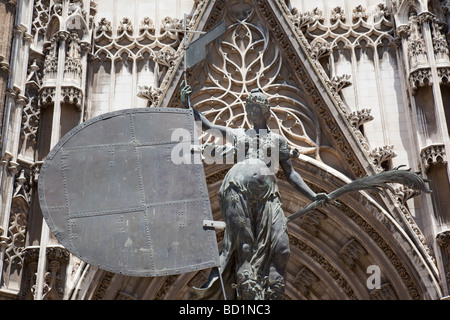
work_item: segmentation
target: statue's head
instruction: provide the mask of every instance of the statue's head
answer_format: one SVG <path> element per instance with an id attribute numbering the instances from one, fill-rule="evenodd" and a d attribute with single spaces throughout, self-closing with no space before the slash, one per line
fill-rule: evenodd
<path id="1" fill-rule="evenodd" d="M 256 88 L 258 89 L 253 89 L 249 95 L 246 100 L 246 106 L 245 104 L 246 111 L 251 121 L 254 122 L 259 117 L 263 116 L 267 122 L 270 116 L 270 106 L 269 101 L 267 97 L 260 88 Z"/>

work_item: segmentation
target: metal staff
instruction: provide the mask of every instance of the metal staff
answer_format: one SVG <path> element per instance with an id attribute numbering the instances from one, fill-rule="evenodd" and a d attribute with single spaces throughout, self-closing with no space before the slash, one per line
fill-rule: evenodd
<path id="1" fill-rule="evenodd" d="M 169 29 L 168 31 L 180 32 L 184 33 L 183 41 L 184 51 L 184 60 L 183 73 L 184 79 L 182 82 L 181 87 L 187 86 L 187 69 L 198 63 L 206 57 L 206 45 L 221 36 L 225 31 L 225 25 L 223 21 L 215 27 L 210 32 L 205 32 L 187 29 L 187 16 L 185 13 L 184 18 L 184 30 Z M 187 33 L 195 33 L 203 35 L 200 38 L 191 43 L 188 48 L 187 41 Z M 218 272 L 223 296 L 225 301 L 227 299 L 221 271 L 219 266 L 217 266 Z M 211 223 L 212 228 L 222 228 L 222 225 L 213 221 L 204 221 L 204 227 L 206 223 Z M 187 103 L 187 107 L 191 109 L 190 96 L 191 91 L 186 92 Z"/>
<path id="2" fill-rule="evenodd" d="M 394 189 L 387 183 L 397 183 L 405 185 L 415 190 L 423 191 L 427 193 L 433 192 L 424 183 L 430 180 L 424 180 L 418 173 L 412 172 L 409 170 L 398 170 L 401 166 L 388 171 L 386 171 L 362 178 L 354 181 L 328 194 L 328 201 L 332 202 L 348 192 L 366 190 L 374 190 L 383 193 L 383 189 L 388 189 L 394 192 Z M 323 200 L 317 200 L 299 210 L 295 213 L 287 217 L 287 223 L 299 217 L 305 213 L 318 207 L 323 205 L 326 202 Z"/>
<path id="3" fill-rule="evenodd" d="M 184 84 L 187 85 L 187 69 L 192 67 L 201 61 L 206 57 L 206 45 L 213 41 L 225 33 L 225 29 L 226 30 L 224 21 L 223 21 L 207 32 L 200 31 L 194 30 L 188 30 L 187 25 L 187 14 L 184 15 L 184 30 L 172 29 L 167 29 L 167 31 L 176 32 L 182 32 L 184 35 L 183 39 L 184 53 L 184 65 L 183 69 L 184 77 Z M 190 33 L 201 34 L 201 37 L 194 41 L 188 46 L 187 43 L 187 34 Z M 190 99 L 188 94 L 187 97 L 187 106 L 190 107 Z"/>

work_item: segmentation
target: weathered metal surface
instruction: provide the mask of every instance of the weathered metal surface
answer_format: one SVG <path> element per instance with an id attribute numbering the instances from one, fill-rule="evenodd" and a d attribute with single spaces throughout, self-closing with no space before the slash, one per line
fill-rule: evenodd
<path id="1" fill-rule="evenodd" d="M 42 167 L 39 179 L 39 198 L 42 211 L 50 229 L 63 246 L 81 259 L 95 266 L 112 272 L 135 276 L 159 276 L 183 273 L 219 265 L 218 249 L 214 230 L 203 227 L 203 220 L 212 220 L 212 216 L 202 164 L 195 164 L 193 160 L 188 164 L 175 164 L 171 156 L 172 149 L 181 142 L 171 140 L 174 129 L 182 128 L 190 130 L 192 141 L 182 141 L 190 146 L 198 143 L 194 139 L 194 120 L 191 110 L 168 108 L 147 108 L 143 109 L 129 109 L 102 115 L 87 121 L 70 131 L 48 155 Z"/>
<path id="2" fill-rule="evenodd" d="M 206 56 L 206 51 L 205 46 L 219 37 L 224 34 L 226 30 L 226 29 L 223 21 L 208 32 L 190 44 L 187 50 L 186 55 L 186 67 L 188 68 L 192 67 L 199 62 L 203 60 Z"/>

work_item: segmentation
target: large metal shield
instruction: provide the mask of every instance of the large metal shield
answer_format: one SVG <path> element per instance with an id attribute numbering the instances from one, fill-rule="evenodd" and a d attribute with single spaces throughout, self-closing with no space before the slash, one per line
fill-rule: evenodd
<path id="1" fill-rule="evenodd" d="M 219 265 L 218 249 L 214 230 L 203 228 L 203 220 L 213 220 L 202 164 L 194 159 L 195 153 L 188 152 L 185 163 L 172 159 L 172 150 L 188 150 L 197 143 L 194 133 L 194 119 L 191 110 L 170 108 L 147 108 L 143 109 L 129 109 L 105 114 L 82 123 L 67 134 L 48 155 L 42 167 L 39 179 L 39 198 L 42 211 L 50 229 L 63 246 L 85 262 L 112 272 L 135 276 L 162 276 L 199 270 Z M 171 133 L 178 129 L 183 129 L 191 135 L 189 140 L 175 141 Z"/>

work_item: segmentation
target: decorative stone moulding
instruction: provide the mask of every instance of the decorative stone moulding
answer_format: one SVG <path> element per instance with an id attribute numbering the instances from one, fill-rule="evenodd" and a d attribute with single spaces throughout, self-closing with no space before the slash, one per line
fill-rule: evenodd
<path id="1" fill-rule="evenodd" d="M 39 103 L 41 107 L 46 107 L 51 104 L 54 103 L 55 91 L 57 90 L 53 87 L 44 87 L 42 88 L 41 88 L 39 96 Z"/>
<path id="2" fill-rule="evenodd" d="M 74 105 L 78 109 L 76 110 L 81 110 L 83 103 L 83 94 L 82 90 L 76 87 L 71 86 L 61 87 L 61 102 L 62 102 Z M 40 92 L 40 97 L 39 102 L 41 107 L 46 107 L 55 102 L 56 87 L 43 87 Z"/>
<path id="3" fill-rule="evenodd" d="M 6 61 L 4 56 L 0 55 L 0 75 L 2 74 L 6 74 L 4 75 L 8 76 L 10 72 L 10 66 L 8 62 L 9 61 Z"/>
<path id="4" fill-rule="evenodd" d="M 440 80 L 440 84 L 450 85 L 450 64 L 449 66 L 443 67 L 438 68 L 437 70 L 438 76 Z"/>
<path id="5" fill-rule="evenodd" d="M 445 165 L 447 164 L 447 160 L 446 156 L 445 147 L 443 144 L 439 144 L 435 145 L 431 145 L 426 147 L 421 150 L 420 154 L 421 158 L 426 170 L 427 170 L 433 165 L 437 165 L 435 164 L 441 163 Z"/>
<path id="6" fill-rule="evenodd" d="M 423 69 L 418 69 L 410 73 L 409 78 L 410 86 L 412 91 L 412 95 L 416 93 L 419 87 L 423 87 L 427 85 L 431 86 L 433 82 L 432 80 L 432 76 L 431 69 L 429 68 L 425 68 Z"/>
<path id="7" fill-rule="evenodd" d="M 62 101 L 65 103 L 71 104 L 75 106 L 79 110 L 81 110 L 82 105 L 83 101 L 83 93 L 81 89 L 74 87 L 64 87 L 61 89 Z"/>
<path id="8" fill-rule="evenodd" d="M 11 173 L 17 173 L 18 171 L 19 164 L 13 160 L 13 156 L 10 152 L 6 151 L 4 156 L 0 156 L 0 165 L 6 167 L 9 171 Z"/>

